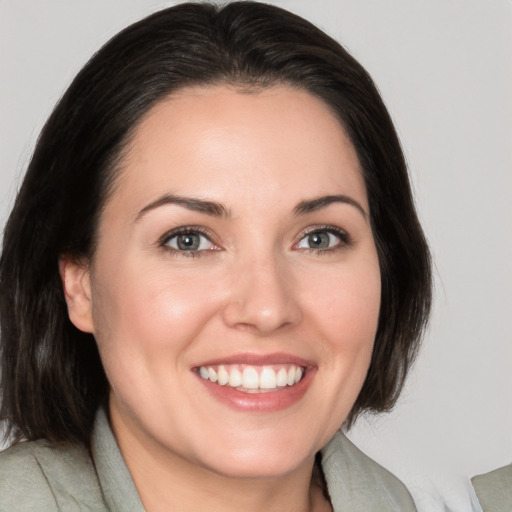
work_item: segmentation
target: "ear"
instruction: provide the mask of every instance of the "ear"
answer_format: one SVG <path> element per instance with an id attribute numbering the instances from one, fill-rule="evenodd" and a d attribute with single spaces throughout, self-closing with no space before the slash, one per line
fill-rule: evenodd
<path id="1" fill-rule="evenodd" d="M 79 330 L 90 333 L 94 333 L 94 325 L 92 311 L 92 299 L 89 263 L 85 261 L 81 261 L 74 257 L 68 254 L 60 255 L 59 262 L 59 271 L 62 283 L 70 320 Z"/>

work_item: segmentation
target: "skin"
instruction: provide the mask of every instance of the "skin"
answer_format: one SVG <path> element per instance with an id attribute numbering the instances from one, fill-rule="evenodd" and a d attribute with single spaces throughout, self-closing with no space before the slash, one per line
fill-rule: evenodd
<path id="1" fill-rule="evenodd" d="M 380 277 L 378 260 L 369 220 L 369 204 L 356 153 L 338 121 L 324 103 L 302 90 L 278 86 L 249 94 L 224 85 L 181 90 L 154 107 L 141 122 L 128 147 L 114 191 L 100 217 L 97 250 L 91 262 L 77 262 L 65 256 L 61 261 L 61 270 L 71 321 L 80 329 L 94 334 L 111 387 L 109 407 L 113 430 L 147 511 L 167 510 L 211 510 L 282 511 L 331 510 L 312 476 L 315 453 L 323 447 L 345 420 L 361 388 L 370 362 L 380 305 Z M 263 354 L 286 353 L 312 362 L 312 379 L 304 395 L 289 407 L 274 412 L 238 410 L 214 398 L 197 375 L 197 366 L 206 361 L 242 354 Z M 170 231 L 183 226 L 198 226 L 206 233 L 197 252 L 179 251 Z M 225 209 L 221 216 L 160 200 L 164 194 L 217 202 Z M 295 211 L 301 202 L 342 194 L 349 200 L 331 202 L 304 213 Z M 329 240 L 326 248 L 312 248 L 307 233 L 313 229 Z"/>

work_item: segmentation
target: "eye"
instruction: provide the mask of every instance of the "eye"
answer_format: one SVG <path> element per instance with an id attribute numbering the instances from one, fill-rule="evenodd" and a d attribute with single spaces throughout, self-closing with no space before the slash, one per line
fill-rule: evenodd
<path id="1" fill-rule="evenodd" d="M 296 246 L 297 249 L 316 250 L 321 251 L 330 250 L 345 246 L 349 241 L 348 235 L 343 231 L 336 228 L 323 228 L 321 229 L 316 229 L 305 234 Z"/>
<path id="2" fill-rule="evenodd" d="M 179 231 L 175 231 L 169 234 L 165 235 L 161 243 L 162 246 L 169 248 L 175 251 L 192 253 L 195 252 L 213 250 L 217 249 L 217 247 L 210 239 L 207 235 L 203 234 L 200 230 L 187 228 Z"/>

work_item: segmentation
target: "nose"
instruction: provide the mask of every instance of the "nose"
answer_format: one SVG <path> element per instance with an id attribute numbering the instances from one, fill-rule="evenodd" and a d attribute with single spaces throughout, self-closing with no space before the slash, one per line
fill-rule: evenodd
<path id="1" fill-rule="evenodd" d="M 285 264 L 279 264 L 276 258 L 268 258 L 262 261 L 251 260 L 241 263 L 236 272 L 232 276 L 229 298 L 223 310 L 223 318 L 226 325 L 233 328 L 250 330 L 262 336 L 266 336 L 278 330 L 298 324 L 302 319 L 302 311 L 296 296 L 293 276 Z"/>

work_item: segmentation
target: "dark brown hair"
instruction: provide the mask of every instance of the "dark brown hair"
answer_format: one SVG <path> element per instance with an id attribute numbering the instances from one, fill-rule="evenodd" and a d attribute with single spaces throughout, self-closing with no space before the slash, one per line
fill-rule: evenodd
<path id="1" fill-rule="evenodd" d="M 189 85 L 227 83 L 242 87 L 263 87 L 280 84 L 299 87 L 322 99 L 336 114 L 356 149 L 363 171 L 369 202 L 372 227 L 378 250 L 382 279 L 382 303 L 373 356 L 365 382 L 348 419 L 349 424 L 364 410 L 379 411 L 389 410 L 397 399 L 414 356 L 430 310 L 431 296 L 431 271 L 429 253 L 414 207 L 405 161 L 391 119 L 369 75 L 342 46 L 308 22 L 278 7 L 250 2 L 234 2 L 220 8 L 210 4 L 182 4 L 154 14 L 122 31 L 104 46 L 79 73 L 58 104 L 43 129 L 5 230 L 0 265 L 0 311 L 2 362 L 2 401 L 0 416 L 13 440 L 45 438 L 53 442 L 88 442 L 95 411 L 109 388 L 93 337 L 76 329 L 69 320 L 58 270 L 59 256 L 65 253 L 89 259 L 94 252 L 96 226 L 116 173 L 116 165 L 131 134 L 147 110 L 172 92 Z"/>

